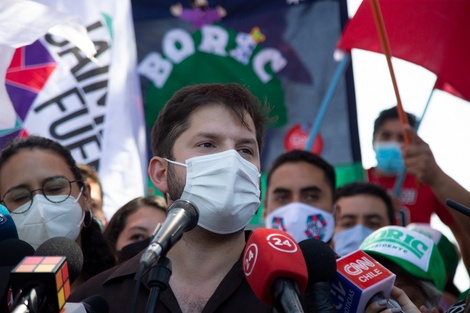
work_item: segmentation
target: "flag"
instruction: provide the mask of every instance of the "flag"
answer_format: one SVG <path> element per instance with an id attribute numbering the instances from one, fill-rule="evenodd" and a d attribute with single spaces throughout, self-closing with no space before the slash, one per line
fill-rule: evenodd
<path id="1" fill-rule="evenodd" d="M 136 0 L 132 2 L 138 54 L 138 68 L 143 92 L 147 131 L 151 129 L 160 110 L 175 91 L 188 84 L 220 82 L 238 82 L 248 87 L 263 103 L 266 99 L 272 108 L 271 116 L 277 116 L 277 123 L 268 130 L 265 147 L 262 153 L 262 167 L 263 177 L 271 162 L 283 151 L 295 149 L 304 149 L 310 130 L 337 66 L 333 57 L 335 47 L 341 33 L 341 11 L 346 2 L 337 0 L 317 1 L 276 1 L 262 0 L 253 2 L 248 0 L 211 2 L 204 8 L 191 7 L 186 3 L 174 1 L 152 1 Z M 363 174 L 358 137 L 354 97 L 347 90 L 353 86 L 343 79 L 331 103 L 312 149 L 335 166 L 340 184 L 361 179 Z"/>
<path id="2" fill-rule="evenodd" d="M 434 87 L 470 102 L 470 77 L 466 74 L 470 69 L 470 60 L 467 55 L 470 48 L 470 42 L 465 39 L 470 28 L 470 2 L 465 0 L 378 0 L 391 49 L 392 56 L 414 63 L 425 68 L 438 76 Z M 382 53 L 370 2 L 365 0 L 361 4 L 353 18 L 349 21 L 337 45 L 339 49 L 350 51 L 354 48 Z"/>
<path id="3" fill-rule="evenodd" d="M 90 164 L 98 170 L 103 187 L 105 214 L 109 217 L 120 207 L 130 200 L 145 193 L 146 175 L 146 145 L 143 108 L 136 69 L 136 55 L 130 1 L 124 0 L 118 2 L 85 0 L 77 2 L 57 0 L 26 1 L 28 7 L 42 5 L 45 14 L 39 17 L 43 24 L 52 16 L 71 17 L 70 21 L 79 21 L 96 50 L 94 57 L 86 53 L 80 43 L 72 38 L 64 39 L 60 28 L 50 28 L 33 42 L 19 47 L 11 54 L 4 44 L 0 53 L 11 60 L 8 66 L 2 87 L 6 89 L 10 103 L 1 103 L 9 113 L 8 120 L 0 124 L 0 146 L 13 138 L 35 134 L 56 140 L 69 149 L 77 162 Z M 20 17 L 24 27 L 32 27 L 31 16 L 20 10 L 9 14 L 14 20 Z M 6 62 L 0 64 L 5 73 Z"/>

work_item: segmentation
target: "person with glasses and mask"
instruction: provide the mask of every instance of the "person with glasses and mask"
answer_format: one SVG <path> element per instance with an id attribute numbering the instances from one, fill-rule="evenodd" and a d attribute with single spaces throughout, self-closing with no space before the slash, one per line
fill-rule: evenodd
<path id="1" fill-rule="evenodd" d="M 69 151 L 57 142 L 43 137 L 35 136 L 31 136 L 15 140 L 8 144 L 2 149 L 0 157 L 0 203 L 8 209 L 17 227 L 19 238 L 27 242 L 35 249 L 50 238 L 59 237 L 66 237 L 76 241 L 82 249 L 84 256 L 84 262 L 81 274 L 74 284 L 74 287 L 98 273 L 113 266 L 114 259 L 107 246 L 98 224 L 92 217 L 90 206 L 90 186 L 84 182 L 81 172 Z"/>

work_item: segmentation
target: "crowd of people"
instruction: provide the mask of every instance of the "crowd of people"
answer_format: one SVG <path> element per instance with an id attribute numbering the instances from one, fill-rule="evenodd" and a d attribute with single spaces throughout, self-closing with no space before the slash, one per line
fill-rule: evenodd
<path id="1" fill-rule="evenodd" d="M 263 201 L 264 227 L 280 230 L 291 235 L 295 241 L 320 240 L 330 246 L 338 259 L 358 250 L 364 251 L 396 275 L 391 297 L 403 312 L 444 312 L 460 301 L 465 303 L 467 293 L 456 288 L 452 281 L 460 258 L 470 270 L 470 218 L 446 206 L 445 199 L 450 198 L 466 206 L 470 205 L 470 193 L 444 172 L 437 164 L 430 149 L 413 128 L 416 118 L 409 113 L 407 127 L 401 124 L 395 107 L 382 111 L 375 122 L 372 142 L 377 158 L 377 166 L 366 170 L 366 180 L 337 186 L 334 166 L 319 155 L 303 150 L 288 151 L 278 156 L 268 168 L 264 199 L 261 195 L 261 155 L 266 127 L 270 122 L 268 105 L 261 103 L 247 88 L 235 83 L 223 84 L 199 84 L 185 87 L 175 93 L 159 114 L 151 133 L 152 156 L 148 168 L 149 178 L 164 196 L 143 195 L 126 203 L 108 220 L 102 211 L 103 190 L 96 169 L 84 164 L 77 164 L 68 150 L 57 142 L 38 136 L 30 136 L 12 141 L 2 149 L 0 157 L 0 202 L 8 209 L 17 228 L 19 238 L 36 248 L 52 237 L 67 237 L 77 242 L 83 252 L 84 260 L 82 271 L 72 287 L 73 292 L 68 301 L 78 302 L 97 293 L 107 300 L 111 312 L 144 312 L 150 293 L 151 270 L 139 273 L 141 256 L 150 243 L 157 227 L 165 223 L 168 207 L 178 199 L 190 200 L 199 210 L 197 226 L 183 234 L 164 256 L 171 262 L 171 275 L 166 289 L 161 290 L 156 308 L 157 312 L 271 312 L 280 304 L 269 304 L 258 299 L 244 276 L 242 255 L 251 232 L 247 227 Z M 451 229 L 458 243 L 454 245 L 439 231 L 430 227 L 430 216 L 435 213 Z M 387 302 L 377 300 L 369 303 L 365 312 L 400 312 L 387 306 Z M 305 312 L 312 312 L 305 295 L 299 294 Z M 406 252 L 413 242 L 417 242 L 415 254 Z M 405 136 L 410 136 L 411 144 L 405 144 Z M 140 284 L 132 300 L 137 280 Z"/>

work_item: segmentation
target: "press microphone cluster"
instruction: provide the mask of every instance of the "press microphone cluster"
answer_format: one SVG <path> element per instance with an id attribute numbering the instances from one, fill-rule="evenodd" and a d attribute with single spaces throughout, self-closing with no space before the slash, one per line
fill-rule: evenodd
<path id="1" fill-rule="evenodd" d="M 257 297 L 262 301 L 268 304 L 273 304 L 284 312 L 290 313 L 299 312 L 304 312 L 299 297 L 306 289 L 308 279 L 307 268 L 303 254 L 295 240 L 287 233 L 274 229 L 258 228 L 253 231 L 246 245 L 243 257 L 243 268 L 248 283 Z"/>
<path id="2" fill-rule="evenodd" d="M 180 239 L 182 237 L 183 233 L 192 229 L 197 225 L 199 217 L 199 212 L 195 204 L 189 201 L 180 199 L 173 202 L 169 207 L 167 211 L 167 216 L 163 224 L 157 230 L 149 246 L 142 256 L 140 262 L 141 266 L 147 267 L 155 265 L 158 261 L 159 257 L 166 254 Z"/>
<path id="3" fill-rule="evenodd" d="M 335 277 L 331 283 L 331 293 L 333 297 L 333 302 L 337 311 L 343 313 L 360 312 L 364 312 L 366 307 L 372 302 L 384 299 L 389 299 L 395 280 L 396 275 L 382 265 L 363 251 L 358 250 L 336 260 L 337 270 Z M 389 301 L 387 306 L 390 308 L 396 307 Z"/>

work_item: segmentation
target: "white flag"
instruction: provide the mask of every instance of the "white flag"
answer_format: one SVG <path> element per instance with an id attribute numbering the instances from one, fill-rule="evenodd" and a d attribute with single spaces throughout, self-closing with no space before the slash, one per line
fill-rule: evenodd
<path id="1" fill-rule="evenodd" d="M 91 164 L 98 169 L 104 192 L 104 210 L 108 218 L 120 207 L 128 201 L 145 193 L 147 161 L 144 118 L 136 66 L 136 48 L 129 0 L 107 1 L 82 0 L 73 2 L 64 0 L 26 1 L 32 6 L 43 4 L 58 16 L 73 17 L 61 24 L 71 27 L 70 21 L 79 21 L 92 41 L 96 52 L 92 58 L 89 52 L 90 45 L 79 39 L 80 28 L 65 31 L 60 27 L 49 28 L 48 33 L 29 45 L 16 49 L 5 77 L 5 85 L 17 120 L 9 123 L 10 131 L 4 127 L 0 131 L 0 145 L 8 138 L 30 134 L 36 134 L 56 140 L 70 149 L 77 162 Z M 16 10 L 22 21 L 26 26 L 24 11 Z M 64 40 L 64 34 L 73 35 Z"/>

